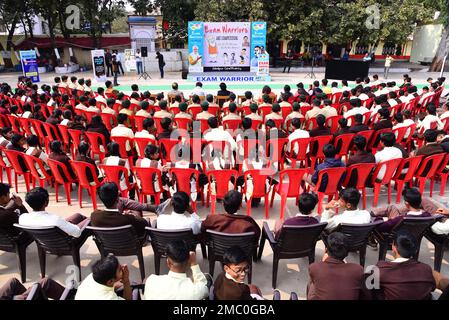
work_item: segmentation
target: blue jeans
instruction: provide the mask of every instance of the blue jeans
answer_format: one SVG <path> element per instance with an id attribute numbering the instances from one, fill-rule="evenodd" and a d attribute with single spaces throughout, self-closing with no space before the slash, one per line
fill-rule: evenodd
<path id="1" fill-rule="evenodd" d="M 161 66 L 160 64 L 159 68 L 161 76 L 161 78 L 164 78 L 164 66 Z"/>
<path id="2" fill-rule="evenodd" d="M 142 61 L 137 61 L 136 64 L 137 67 L 137 71 L 138 75 L 142 73 L 143 72 L 142 69 Z"/>

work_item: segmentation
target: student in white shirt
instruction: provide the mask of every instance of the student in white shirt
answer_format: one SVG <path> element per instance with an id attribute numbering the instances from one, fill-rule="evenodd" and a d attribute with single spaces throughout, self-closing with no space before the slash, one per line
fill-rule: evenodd
<path id="1" fill-rule="evenodd" d="M 208 124 L 210 128 L 204 135 L 204 140 L 207 141 L 228 141 L 233 151 L 237 150 L 237 144 L 233 137 L 232 136 L 228 131 L 218 128 L 218 121 L 216 117 L 212 117 L 208 119 Z"/>
<path id="2" fill-rule="evenodd" d="M 361 114 L 363 115 L 369 112 L 370 112 L 370 110 L 363 106 L 361 100 L 357 98 L 353 99 L 351 99 L 350 102 L 351 109 L 344 113 L 344 117 L 347 119 L 351 116 L 355 115 L 356 114 Z"/>
<path id="3" fill-rule="evenodd" d="M 384 148 L 380 151 L 376 152 L 375 157 L 376 163 L 379 163 L 394 159 L 402 159 L 403 155 L 400 149 L 393 147 L 396 141 L 396 137 L 394 133 L 390 132 L 386 132 L 381 134 L 380 142 L 379 144 Z M 386 171 L 386 167 L 387 166 L 383 165 L 378 174 L 377 179 L 381 180 L 384 176 Z"/>
<path id="4" fill-rule="evenodd" d="M 171 214 L 167 214 L 159 215 L 157 219 L 157 228 L 162 229 L 168 229 L 173 230 L 180 229 L 191 228 L 194 234 L 199 234 L 201 230 L 201 221 L 199 217 L 193 210 L 190 204 L 190 198 L 185 192 L 179 191 L 173 194 L 172 199 L 173 212 Z"/>
<path id="5" fill-rule="evenodd" d="M 291 143 L 295 140 L 301 138 L 309 138 L 310 136 L 309 132 L 301 129 L 301 122 L 299 118 L 294 118 L 291 122 L 291 126 L 292 126 L 294 130 L 288 137 L 287 151 L 290 152 L 291 150 Z M 297 153 L 298 151 L 298 147 L 296 144 L 294 147 L 294 152 Z"/>
<path id="6" fill-rule="evenodd" d="M 444 127 L 444 125 L 440 119 L 436 114 L 436 107 L 433 103 L 429 103 L 427 106 L 427 114 L 423 120 L 422 121 L 418 121 L 417 128 L 422 130 L 425 131 L 429 129 L 435 129 L 431 127 L 432 123 L 436 123 L 437 127 L 436 129 L 438 130 L 442 130 Z"/>
<path id="7" fill-rule="evenodd" d="M 63 113 L 63 119 L 60 124 L 60 125 L 67 126 L 70 121 L 72 120 L 72 112 L 69 110 L 65 110 Z"/>
<path id="8" fill-rule="evenodd" d="M 78 288 L 75 296 L 75 300 L 132 300 L 132 290 L 129 278 L 129 271 L 127 265 L 120 265 L 118 259 L 113 255 L 109 255 L 95 262 L 92 267 L 92 273 L 84 279 Z M 114 289 L 115 284 L 120 285 L 123 289 L 123 297 L 118 296 Z"/>
<path id="9" fill-rule="evenodd" d="M 128 138 L 132 139 L 134 138 L 134 134 L 132 130 L 125 125 L 126 124 L 128 120 L 128 116 L 124 113 L 120 113 L 117 117 L 117 121 L 118 125 L 111 130 L 111 137 L 128 137 Z M 128 142 L 126 146 L 127 151 L 131 151 L 131 146 Z"/>
<path id="10" fill-rule="evenodd" d="M 449 102 L 446 102 L 443 106 L 442 108 L 443 112 L 439 115 L 440 120 L 443 120 L 449 117 Z"/>
<path id="11" fill-rule="evenodd" d="M 149 102 L 144 100 L 140 103 L 140 107 L 141 109 L 136 112 L 135 115 L 136 116 L 141 116 L 148 117 L 152 115 L 148 112 L 148 110 L 150 105 Z"/>
<path id="12" fill-rule="evenodd" d="M 347 188 L 340 191 L 339 196 L 339 200 L 333 200 L 325 205 L 325 209 L 322 214 L 320 222 L 327 222 L 326 230 L 332 230 L 339 226 L 341 223 L 354 224 L 365 224 L 371 222 L 371 217 L 370 213 L 366 210 L 362 210 L 358 209 L 358 205 L 361 197 L 360 192 L 354 188 Z M 338 208 L 343 212 L 336 215 L 331 209 L 335 209 Z"/>
<path id="13" fill-rule="evenodd" d="M 116 115 L 116 111 L 113 108 L 113 107 L 115 103 L 115 99 L 113 98 L 108 98 L 106 101 L 106 105 L 101 111 L 102 114 L 109 114 Z"/>
<path id="14" fill-rule="evenodd" d="M 194 251 L 189 252 L 189 248 L 186 242 L 181 240 L 174 240 L 167 245 L 167 265 L 170 270 L 167 275 L 152 275 L 146 280 L 144 298 L 146 300 L 200 300 L 206 298 L 209 292 L 208 283 L 207 279 L 201 271 L 196 259 L 196 255 Z M 189 278 L 186 273 L 190 269 L 193 279 Z"/>
<path id="15" fill-rule="evenodd" d="M 156 132 L 155 124 L 153 119 L 151 118 L 145 118 L 143 122 L 143 130 L 135 133 L 135 138 L 149 138 L 155 140 L 154 132 Z"/>
<path id="16" fill-rule="evenodd" d="M 193 97 L 193 95 L 204 96 L 206 95 L 202 87 L 203 86 L 201 82 L 197 82 L 196 85 L 191 94 Z"/>
<path id="17" fill-rule="evenodd" d="M 32 109 L 30 104 L 25 104 L 23 107 L 24 112 L 23 113 L 21 116 L 23 118 L 30 118 L 32 114 Z"/>
<path id="18" fill-rule="evenodd" d="M 435 222 L 431 227 L 432 232 L 435 232 L 433 233 L 441 235 L 445 235 L 449 234 L 449 220 L 447 217 L 446 220 L 440 221 Z M 436 214 L 443 214 L 441 215 L 449 216 L 449 210 L 444 208 L 439 208 L 438 210 L 437 208 Z"/>
<path id="19" fill-rule="evenodd" d="M 395 114 L 394 117 L 396 123 L 393 127 L 392 129 L 394 130 L 403 127 L 408 127 L 413 124 L 414 124 L 414 122 L 411 118 L 410 120 L 410 111 L 405 109 L 403 113 L 400 112 Z M 411 132 L 410 128 L 409 128 L 406 133 L 404 137 L 404 139 L 408 138 Z M 404 119 L 404 114 L 407 113 L 407 119 Z"/>
<path id="20" fill-rule="evenodd" d="M 48 213 L 45 210 L 49 203 L 49 195 L 47 190 L 41 187 L 36 187 L 26 194 L 25 200 L 33 210 L 33 212 L 21 214 L 19 218 L 19 224 L 28 227 L 57 227 L 69 235 L 76 238 L 81 236 L 85 227 L 89 221 L 86 217 L 80 214 L 75 214 L 65 219 L 57 215 Z"/>

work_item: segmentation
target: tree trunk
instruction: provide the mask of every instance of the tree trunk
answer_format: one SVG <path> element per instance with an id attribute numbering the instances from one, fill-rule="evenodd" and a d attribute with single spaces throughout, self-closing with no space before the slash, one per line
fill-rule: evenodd
<path id="1" fill-rule="evenodd" d="M 30 38 L 33 38 L 34 37 L 34 33 L 33 30 L 34 24 L 29 15 L 28 17 L 27 15 L 26 19 L 26 23 L 27 23 L 30 35 Z"/>
<path id="2" fill-rule="evenodd" d="M 17 15 L 15 15 L 14 19 L 11 24 L 11 26 L 8 33 L 7 41 L 7 45 L 6 50 L 9 51 L 10 51 L 13 46 L 13 42 L 12 41 L 13 37 L 16 27 L 18 20 Z"/>
<path id="3" fill-rule="evenodd" d="M 436 53 L 429 70 L 431 72 L 439 72 L 443 66 L 443 62 L 445 57 L 445 55 L 447 55 L 449 51 L 449 27 L 446 27 L 443 31 L 442 35 L 441 40 Z"/>

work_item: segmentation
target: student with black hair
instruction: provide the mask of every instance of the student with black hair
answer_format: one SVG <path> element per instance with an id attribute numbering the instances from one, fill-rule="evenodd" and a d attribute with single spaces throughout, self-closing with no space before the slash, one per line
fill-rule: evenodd
<path id="1" fill-rule="evenodd" d="M 85 110 L 91 112 L 101 113 L 100 107 L 99 109 L 97 106 L 97 100 L 94 98 L 89 98 L 88 101 L 88 108 Z"/>
<path id="2" fill-rule="evenodd" d="M 366 210 L 362 210 L 358 209 L 358 206 L 361 196 L 360 192 L 354 188 L 348 188 L 342 189 L 339 193 L 339 200 L 333 200 L 326 204 L 320 220 L 322 222 L 327 222 L 326 230 L 331 231 L 338 227 L 341 223 L 360 224 L 365 224 L 370 222 L 371 218 L 370 213 Z M 336 209 L 339 208 L 342 212 L 337 214 L 331 209 Z"/>
<path id="3" fill-rule="evenodd" d="M 157 139 L 159 140 L 164 139 L 170 139 L 171 136 L 173 131 L 173 123 L 172 119 L 168 117 L 165 117 L 161 119 L 160 123 L 161 129 L 162 127 L 162 132 L 157 135 Z"/>
<path id="4" fill-rule="evenodd" d="M 316 194 L 312 193 L 308 193 L 304 192 L 299 196 L 298 201 L 298 207 L 299 213 L 296 214 L 296 216 L 289 218 L 285 220 L 277 220 L 275 226 L 274 231 L 275 239 L 278 239 L 283 226 L 289 225 L 287 226 L 311 225 L 315 224 L 319 222 L 313 215 L 313 211 L 318 203 L 318 198 Z"/>
<path id="5" fill-rule="evenodd" d="M 157 219 L 157 227 L 161 229 L 170 229 L 174 230 L 179 229 L 191 228 L 194 234 L 199 234 L 201 229 L 201 221 L 199 216 L 194 212 L 190 203 L 191 199 L 185 192 L 180 191 L 173 193 L 171 203 L 173 210 L 171 214 L 159 215 Z"/>
<path id="6" fill-rule="evenodd" d="M 427 104 L 427 114 L 422 121 L 418 121 L 417 126 L 417 130 L 424 130 L 433 129 L 442 130 L 444 127 L 444 125 L 440 119 L 437 115 L 437 110 L 435 105 L 431 102 Z"/>
<path id="7" fill-rule="evenodd" d="M 85 120 L 83 116 L 79 115 L 75 115 L 73 119 L 73 121 L 68 121 L 67 124 L 67 128 L 70 129 L 76 130 L 85 131 Z"/>
<path id="8" fill-rule="evenodd" d="M 371 152 L 366 151 L 366 149 L 367 141 L 365 137 L 360 135 L 356 135 L 353 139 L 353 144 L 355 149 L 355 153 L 350 155 L 350 156 L 347 162 L 347 166 L 348 166 L 360 163 L 374 163 L 376 162 L 375 157 Z"/>
<path id="9" fill-rule="evenodd" d="M 169 271 L 167 275 L 150 275 L 145 282 L 144 300 L 200 300 L 206 298 L 209 292 L 209 285 L 208 280 L 201 270 L 197 262 L 196 253 L 190 249 L 186 242 L 182 240 L 174 240 L 167 245 L 166 254 L 167 258 L 166 260 Z M 191 272 L 193 280 L 186 275 L 187 270 Z"/>
<path id="10" fill-rule="evenodd" d="M 248 118 L 252 120 L 263 121 L 263 119 L 261 115 L 259 115 L 258 111 L 258 107 L 257 103 L 251 103 L 249 106 L 251 113 L 245 116 L 245 118 Z"/>
<path id="11" fill-rule="evenodd" d="M 223 256 L 223 267 L 224 271 L 215 279 L 214 286 L 214 298 L 217 300 L 263 300 L 262 295 L 259 288 L 252 284 L 245 284 L 244 282 L 249 270 L 249 258 L 243 250 L 243 249 L 238 246 L 232 246 L 226 250 Z"/>
<path id="12" fill-rule="evenodd" d="M 314 99 L 312 103 L 313 108 L 306 112 L 305 116 L 306 120 L 308 120 L 312 118 L 316 118 L 320 114 L 324 116 L 325 112 L 320 108 L 321 106 L 321 101 L 318 99 Z"/>
<path id="13" fill-rule="evenodd" d="M 77 154 L 75 158 L 76 162 L 77 161 L 88 163 L 93 165 L 95 169 L 96 178 L 97 177 L 99 177 L 100 173 L 95 161 L 90 157 L 90 147 L 88 143 L 84 141 L 82 141 L 79 145 L 77 149 Z M 94 178 L 90 170 L 86 170 L 86 175 L 89 182 L 94 182 Z M 104 178 L 100 177 L 99 179 L 100 181 Z"/>
<path id="14" fill-rule="evenodd" d="M 78 213 L 71 215 L 65 219 L 55 214 L 48 213 L 46 209 L 49 203 L 49 195 L 47 190 L 41 187 L 36 187 L 28 192 L 26 195 L 25 200 L 32 209 L 33 211 L 29 213 L 24 213 L 19 216 L 19 224 L 28 227 L 57 227 L 72 237 L 78 238 L 87 236 L 87 231 L 85 228 L 89 223 L 90 220 L 86 217 Z"/>
<path id="15" fill-rule="evenodd" d="M 422 209 L 422 199 L 421 194 L 417 188 L 407 188 L 402 191 L 402 195 L 404 200 L 404 204 L 408 211 L 403 215 L 398 215 L 389 219 L 378 226 L 377 229 L 380 232 L 390 232 L 397 224 L 401 222 L 404 217 L 430 217 L 431 214 Z"/>
<path id="16" fill-rule="evenodd" d="M 228 131 L 224 130 L 218 126 L 218 121 L 217 117 L 212 117 L 208 119 L 208 123 L 210 130 L 206 131 L 204 135 L 204 140 L 207 141 L 227 141 L 230 145 L 233 152 L 237 149 L 237 144 L 233 137 L 232 136 Z M 233 106 L 231 103 L 230 107 L 230 111 Z"/>
<path id="17" fill-rule="evenodd" d="M 307 288 L 307 300 L 358 300 L 367 297 L 367 290 L 363 280 L 365 280 L 363 267 L 358 264 L 352 263 L 347 263 L 343 260 L 348 256 L 348 240 L 347 236 L 339 232 L 333 232 L 326 239 L 326 252 L 321 262 L 312 263 L 309 267 L 309 282 Z"/>
<path id="18" fill-rule="evenodd" d="M 241 116 L 237 113 L 239 113 L 237 104 L 235 102 L 231 102 L 228 107 L 228 109 L 229 113 L 227 115 L 223 116 L 222 121 L 231 120 L 241 120 Z"/>
<path id="19" fill-rule="evenodd" d="M 134 131 L 127 126 L 128 121 L 128 117 L 127 115 L 123 113 L 119 113 L 117 116 L 117 121 L 118 125 L 111 130 L 111 137 L 127 137 L 131 139 L 135 138 L 134 137 Z M 127 152 L 131 151 L 132 147 L 129 143 L 128 144 L 127 142 L 126 147 Z"/>
<path id="20" fill-rule="evenodd" d="M 387 108 L 382 107 L 382 108 L 378 110 L 379 117 L 379 121 L 377 122 L 373 125 L 373 130 L 378 131 L 376 130 L 387 129 L 391 129 L 393 128 L 393 124 L 390 117 L 390 110 Z"/>
<path id="21" fill-rule="evenodd" d="M 160 100 L 158 106 L 160 109 L 160 110 L 155 112 L 154 115 L 155 118 L 163 118 L 167 117 L 171 119 L 173 119 L 173 115 L 172 113 L 168 111 L 168 104 L 167 100 Z"/>
<path id="22" fill-rule="evenodd" d="M 87 97 L 83 95 L 79 99 L 79 105 L 78 103 L 75 107 L 75 109 L 79 110 L 83 110 L 83 111 L 87 110 L 88 106 L 88 101 L 89 101 Z"/>
<path id="23" fill-rule="evenodd" d="M 14 133 L 10 127 L 3 127 L 2 129 L 1 127 L 0 145 L 0 146 L 5 147 L 7 147 L 10 143 L 10 141 Z"/>
<path id="24" fill-rule="evenodd" d="M 325 125 L 326 121 L 326 117 L 322 114 L 320 114 L 316 116 L 317 128 L 310 130 L 309 135 L 310 133 L 310 137 L 315 137 L 320 136 L 331 135 L 330 129 Z"/>
<path id="25" fill-rule="evenodd" d="M 209 103 L 206 101 L 205 101 L 201 103 L 201 106 L 202 112 L 198 113 L 195 120 L 199 120 L 204 119 L 202 120 L 207 120 L 212 117 L 214 117 L 214 115 L 208 112 L 209 108 Z"/>
<path id="26" fill-rule="evenodd" d="M 151 113 L 149 112 L 150 104 L 148 101 L 144 100 L 140 102 L 140 110 L 138 110 L 135 114 L 136 117 L 147 117 L 151 116 Z"/>
<path id="27" fill-rule="evenodd" d="M 285 119 L 285 126 L 286 126 L 288 121 L 293 119 L 296 118 L 303 120 L 305 119 L 304 115 L 300 112 L 300 105 L 298 102 L 294 102 L 292 105 L 292 112 L 289 113 Z M 291 128 L 286 128 L 288 132 Z"/>
<path id="28" fill-rule="evenodd" d="M 123 101 L 122 102 L 122 107 L 119 112 L 119 114 L 126 114 L 128 116 L 134 116 L 134 112 L 131 108 L 131 101 L 127 99 Z"/>
<path id="29" fill-rule="evenodd" d="M 147 118 L 145 118 L 142 125 L 142 130 L 135 133 L 135 138 L 147 138 L 155 140 L 156 139 L 155 136 L 156 130 L 157 132 L 153 118 L 149 117 Z"/>
<path id="30" fill-rule="evenodd" d="M 277 103 L 273 103 L 272 106 L 272 112 L 265 116 L 265 121 L 270 120 L 283 120 L 283 118 L 281 112 L 281 108 L 279 104 Z"/>
<path id="31" fill-rule="evenodd" d="M 25 153 L 28 155 L 30 155 L 40 159 L 46 166 L 48 159 L 48 155 L 42 149 L 40 146 L 39 142 L 39 138 L 35 135 L 31 135 L 26 138 L 28 147 Z M 39 169 L 41 168 L 36 168 L 37 169 L 41 170 Z"/>
<path id="32" fill-rule="evenodd" d="M 113 255 L 108 255 L 95 262 L 92 267 L 92 273 L 84 279 L 77 289 L 75 300 L 132 300 L 132 288 L 130 284 L 128 265 L 120 265 L 118 259 Z M 122 296 L 117 295 L 115 288 L 119 286 L 122 287 L 123 291 Z"/>
<path id="33" fill-rule="evenodd" d="M 392 247 L 395 260 L 389 261 L 379 261 L 376 265 L 379 271 L 378 275 L 380 288 L 374 292 L 374 297 L 380 300 L 430 300 L 432 291 L 436 288 L 435 280 L 430 266 L 424 263 L 419 262 L 413 258 L 418 250 L 418 242 L 416 238 L 406 230 L 396 232 Z"/>
<path id="34" fill-rule="evenodd" d="M 229 190 L 226 194 L 223 200 L 223 205 L 224 213 L 220 214 L 208 215 L 205 220 L 201 224 L 201 231 L 204 236 L 206 234 L 206 230 L 210 230 L 227 233 L 237 233 L 254 232 L 257 239 L 259 239 L 261 231 L 256 221 L 251 217 L 244 214 L 238 214 L 242 201 L 242 194 L 235 190 Z"/>
<path id="35" fill-rule="evenodd" d="M 350 133 L 358 133 L 358 132 L 370 130 L 369 126 L 365 124 L 364 123 L 362 114 L 355 114 L 354 117 L 354 123 L 352 123 L 352 125 L 349 130 Z"/>
<path id="36" fill-rule="evenodd" d="M 10 190 L 10 186 L 4 183 L 0 183 L 0 227 L 13 237 L 20 234 L 20 230 L 12 225 L 18 223 L 19 215 L 28 212 L 23 204 L 22 200 L 19 196 L 14 194 L 11 197 Z M 23 235 L 20 240 L 25 240 L 29 238 Z"/>
<path id="37" fill-rule="evenodd" d="M 100 115 L 96 115 L 92 117 L 90 124 L 87 125 L 86 131 L 89 132 L 93 132 L 98 133 L 104 136 L 106 144 L 105 146 L 101 145 L 101 141 L 99 138 L 100 149 L 103 148 L 103 150 L 105 149 L 107 144 L 109 144 L 110 140 L 110 133 L 103 121 Z"/>
<path id="38" fill-rule="evenodd" d="M 379 163 L 394 159 L 403 159 L 403 154 L 401 150 L 395 146 L 396 140 L 396 136 L 391 132 L 386 132 L 381 134 L 380 139 L 380 143 L 381 150 L 376 152 L 375 157 L 376 163 Z M 379 180 L 383 179 L 387 166 L 383 165 L 378 174 L 377 179 Z"/>
<path id="39" fill-rule="evenodd" d="M 445 153 L 445 152 L 440 144 L 437 140 L 438 135 L 438 131 L 437 131 L 433 129 L 429 129 L 424 132 L 424 135 L 425 145 L 420 148 L 417 150 L 415 155 L 418 156 L 423 155 L 424 157 L 425 158 L 432 155 L 438 154 Z M 427 170 L 422 174 L 426 174 Z"/>

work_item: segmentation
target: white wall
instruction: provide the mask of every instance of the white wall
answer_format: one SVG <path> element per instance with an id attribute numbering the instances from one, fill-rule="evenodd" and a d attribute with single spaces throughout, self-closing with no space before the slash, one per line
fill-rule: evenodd
<path id="1" fill-rule="evenodd" d="M 420 26 L 416 28 L 413 37 L 413 46 L 412 46 L 410 62 L 418 63 L 425 60 L 433 59 L 438 48 L 442 33 L 443 29 L 443 24 L 432 24 L 428 25 Z"/>

